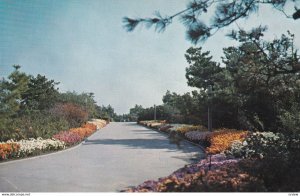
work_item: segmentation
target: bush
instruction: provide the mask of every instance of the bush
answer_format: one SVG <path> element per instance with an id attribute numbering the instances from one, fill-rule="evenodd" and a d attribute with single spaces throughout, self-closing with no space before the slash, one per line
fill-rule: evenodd
<path id="1" fill-rule="evenodd" d="M 283 155 L 287 153 L 287 146 L 284 135 L 280 134 L 281 133 L 265 132 L 255 132 L 253 133 L 249 133 L 243 142 L 239 141 L 240 142 L 234 142 L 226 153 L 230 155 L 232 155 L 236 157 L 251 158 L 259 158 L 261 159 L 268 154 L 272 153 L 274 151 L 279 154 L 278 155 L 282 154 Z"/>
<path id="2" fill-rule="evenodd" d="M 69 129 L 69 124 L 65 119 L 57 117 L 46 112 L 31 112 L 33 113 L 16 118 L 7 120 L 7 121 L 4 125 L 0 126 L 0 131 L 2 126 L 6 127 L 6 131 L 1 131 L 2 134 L 0 135 L 1 141 L 6 141 L 11 139 L 16 140 L 31 138 L 36 138 L 41 137 L 46 139 L 48 138 L 52 138 L 52 136 L 60 131 Z"/>
<path id="3" fill-rule="evenodd" d="M 300 160 L 299 150 L 300 151 L 300 135 L 286 136 L 278 133 L 266 132 L 256 133 L 250 133 L 243 143 L 233 143 L 227 154 L 245 158 L 241 163 L 241 167 L 249 173 L 262 179 L 268 191 L 283 191 L 287 192 L 294 191 L 299 191 L 300 177 L 299 178 L 300 168 L 299 164 Z"/>
<path id="4" fill-rule="evenodd" d="M 69 123 L 70 127 L 78 127 L 82 124 L 88 120 L 88 112 L 81 107 L 81 106 L 71 103 L 58 103 L 50 110 L 51 114 L 58 117 L 63 118 Z"/>

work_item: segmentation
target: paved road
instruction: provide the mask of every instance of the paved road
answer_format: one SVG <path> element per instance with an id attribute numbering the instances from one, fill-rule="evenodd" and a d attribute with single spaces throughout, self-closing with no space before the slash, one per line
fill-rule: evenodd
<path id="1" fill-rule="evenodd" d="M 199 148 L 184 142 L 182 144 L 182 149 L 177 149 L 176 144 L 170 144 L 166 136 L 155 131 L 140 126 L 133 123 L 111 123 L 88 138 L 86 142 L 74 148 L 54 154 L 13 162 L 0 163 L 0 192 L 13 192 L 17 191 L 28 192 L 115 192 L 131 186 L 137 185 L 148 179 L 156 179 L 168 175 L 173 171 L 191 162 L 192 159 L 202 151 Z"/>

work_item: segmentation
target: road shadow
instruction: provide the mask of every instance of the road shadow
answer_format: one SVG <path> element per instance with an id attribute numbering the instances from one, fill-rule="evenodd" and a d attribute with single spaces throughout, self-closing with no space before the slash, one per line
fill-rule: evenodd
<path id="1" fill-rule="evenodd" d="M 201 149 L 200 149 L 185 142 L 181 142 L 179 149 L 176 144 L 171 144 L 168 139 L 146 139 L 136 138 L 134 139 L 87 139 L 83 145 L 118 145 L 123 146 L 128 148 L 147 149 L 164 149 L 170 151 L 181 151 L 185 153 L 201 153 Z"/>
<path id="2" fill-rule="evenodd" d="M 137 122 L 119 122 L 117 123 L 121 123 L 125 126 L 139 127 L 140 127 L 139 123 L 138 125 Z"/>

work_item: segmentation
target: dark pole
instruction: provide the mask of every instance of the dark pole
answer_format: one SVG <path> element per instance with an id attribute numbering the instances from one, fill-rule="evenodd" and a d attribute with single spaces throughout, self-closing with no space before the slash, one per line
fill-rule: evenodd
<path id="1" fill-rule="evenodd" d="M 154 120 L 156 120 L 156 105 L 154 105 Z"/>
<path id="2" fill-rule="evenodd" d="M 211 132 L 212 132 L 212 114 L 211 101 L 212 87 L 210 84 L 208 87 L 208 131 Z"/>

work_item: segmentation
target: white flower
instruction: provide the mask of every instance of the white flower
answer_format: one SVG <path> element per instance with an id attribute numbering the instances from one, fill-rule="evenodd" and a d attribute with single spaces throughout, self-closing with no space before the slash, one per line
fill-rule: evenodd
<path id="1" fill-rule="evenodd" d="M 262 158 L 264 157 L 262 153 L 259 154 L 260 159 L 264 159 Z"/>

